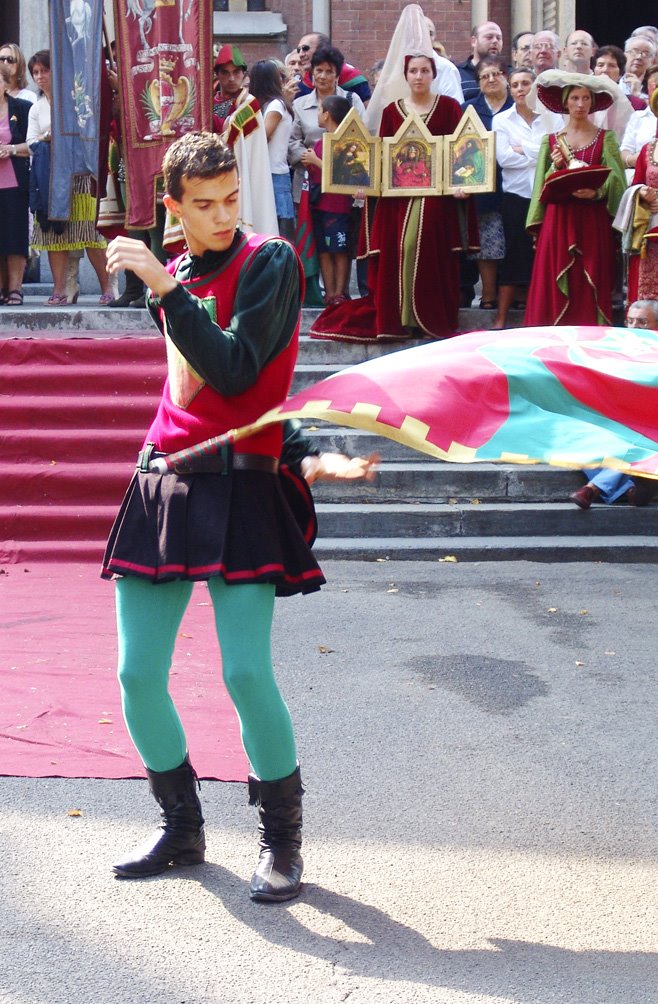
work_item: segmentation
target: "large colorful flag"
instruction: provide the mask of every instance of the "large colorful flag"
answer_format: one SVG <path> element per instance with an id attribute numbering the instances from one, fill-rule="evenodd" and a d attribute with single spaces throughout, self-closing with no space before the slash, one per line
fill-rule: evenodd
<path id="1" fill-rule="evenodd" d="M 103 0 L 51 0 L 50 8 L 52 86 L 51 121 L 51 178 L 49 204 L 49 217 L 54 220 L 69 220 L 71 213 L 71 199 L 74 175 L 90 175 L 98 180 L 101 124 L 102 26 Z"/>
<path id="2" fill-rule="evenodd" d="M 562 467 L 602 466 L 658 477 L 658 332 L 598 327 L 554 327 L 471 333 L 389 354 L 345 369 L 297 394 L 252 424 L 215 441 L 234 442 L 263 426 L 294 417 L 307 421 L 317 419 L 374 432 L 441 460 L 455 462 L 545 463 Z M 216 450 L 209 440 L 193 453 Z"/>
<path id="3" fill-rule="evenodd" d="M 212 0 L 114 0 L 123 146 L 127 185 L 127 225 L 133 228 L 149 228 L 155 224 L 156 206 L 156 187 L 164 154 L 173 140 L 186 132 L 212 129 Z"/>

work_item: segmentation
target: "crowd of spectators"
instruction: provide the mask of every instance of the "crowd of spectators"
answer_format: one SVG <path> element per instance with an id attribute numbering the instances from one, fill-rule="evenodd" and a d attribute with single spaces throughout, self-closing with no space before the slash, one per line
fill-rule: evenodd
<path id="1" fill-rule="evenodd" d="M 652 237 L 658 235 L 658 150 L 655 148 L 658 99 L 652 100 L 658 82 L 658 28 L 639 25 L 621 46 L 606 40 L 600 46 L 587 30 L 575 29 L 562 42 L 552 30 L 520 31 L 508 42 L 492 20 L 474 27 L 462 53 L 447 53 L 431 20 L 420 14 L 412 41 L 394 41 L 387 52 L 378 53 L 367 75 L 348 61 L 334 39 L 308 31 L 282 61 L 276 54 L 249 67 L 238 46 L 228 44 L 215 49 L 212 127 L 236 145 L 241 174 L 241 218 L 245 229 L 279 233 L 294 242 L 301 223 L 311 221 L 323 282 L 323 305 L 333 307 L 349 299 L 351 262 L 360 253 L 359 292 L 365 297 L 380 295 L 373 286 L 384 256 L 371 239 L 377 232 L 384 244 L 396 236 L 410 240 L 405 228 L 422 201 L 422 226 L 412 223 L 421 245 L 414 250 L 417 274 L 412 282 L 415 303 L 429 295 L 441 314 L 439 299 L 473 305 L 475 287 L 479 280 L 481 309 L 495 311 L 493 327 L 502 328 L 509 323 L 509 309 L 525 307 L 529 289 L 532 303 L 526 315 L 526 323 L 611 323 L 613 306 L 619 306 L 625 288 L 629 298 L 658 299 L 658 270 Z M 114 296 L 104 268 L 104 238 L 97 228 L 96 196 L 85 177 L 75 177 L 71 219 L 66 222 L 48 220 L 47 195 L 50 168 L 50 52 L 36 52 L 28 62 L 14 42 L 0 45 L 0 211 L 10 224 L 0 231 L 0 304 L 21 305 L 22 277 L 31 250 L 47 252 L 55 285 L 48 302 L 60 306 L 76 299 L 77 289 L 70 286 L 77 256 L 86 251 L 100 283 L 101 302 L 142 306 L 141 290 L 130 286 L 122 297 Z M 403 201 L 409 216 L 399 232 L 374 199 L 329 198 L 319 191 L 322 139 L 353 108 L 371 131 L 385 135 L 396 117 L 387 108 L 396 102 L 398 117 L 414 109 L 438 135 L 470 108 L 497 137 L 494 191 L 473 195 L 411 196 Z M 408 337 L 426 334 L 441 338 L 456 324 L 455 311 L 451 307 L 439 325 L 416 317 L 408 303 L 398 303 L 398 318 L 371 336 Z M 595 186 L 571 191 L 565 204 L 547 202 L 545 184 L 552 175 L 579 166 L 607 168 L 607 179 Z M 151 239 L 164 258 L 177 246 L 176 220 L 166 220 L 163 209 Z M 247 103 L 254 110 L 259 128 L 237 139 L 236 114 Z M 428 228 L 427 219 L 453 219 L 447 202 L 456 204 L 457 246 L 446 247 L 452 224 Z M 427 262 L 443 263 L 441 276 L 432 275 Z M 409 75 L 408 57 L 425 60 Z M 116 69 L 110 65 L 111 85 L 117 89 Z M 437 127 L 434 112 L 450 124 Z M 573 254 L 573 240 L 586 242 Z M 638 219 L 645 222 L 638 242 Z"/>

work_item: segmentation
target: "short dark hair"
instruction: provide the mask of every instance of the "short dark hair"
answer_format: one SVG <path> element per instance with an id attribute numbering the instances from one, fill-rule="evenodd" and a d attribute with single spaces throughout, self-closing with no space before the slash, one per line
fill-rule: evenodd
<path id="1" fill-rule="evenodd" d="M 233 151 L 218 134 L 207 132 L 192 132 L 183 135 L 173 142 L 166 152 L 162 165 L 165 191 L 177 202 L 183 198 L 183 179 L 210 179 L 237 169 L 237 162 Z"/>
<path id="2" fill-rule="evenodd" d="M 51 67 L 50 50 L 44 49 L 36 52 L 29 60 L 28 65 L 28 69 L 31 75 L 34 66 L 41 65 L 50 71 Z"/>
<path id="3" fill-rule="evenodd" d="M 506 78 L 508 76 L 509 68 L 507 62 L 502 56 L 494 55 L 490 55 L 478 62 L 476 69 L 477 78 L 479 79 L 482 70 L 488 67 L 495 67 L 499 69 Z"/>
<path id="4" fill-rule="evenodd" d="M 621 74 L 624 73 L 626 66 L 626 57 L 622 49 L 615 45 L 609 44 L 611 45 L 605 45 L 597 49 L 594 54 L 594 61 L 598 60 L 598 58 L 606 55 L 610 55 L 614 59 L 617 64 Z"/>
<path id="5" fill-rule="evenodd" d="M 350 112 L 352 105 L 347 98 L 337 95 L 329 95 L 322 100 L 322 110 L 328 114 L 333 122 L 338 126 Z"/>
<path id="6" fill-rule="evenodd" d="M 511 42 L 511 49 L 515 52 L 518 48 L 518 43 L 521 37 L 528 34 L 534 35 L 534 31 L 529 30 L 517 32 Z"/>
<path id="7" fill-rule="evenodd" d="M 537 76 L 534 70 L 530 67 L 523 67 L 516 67 L 510 70 L 508 76 L 508 82 L 512 83 L 511 82 L 512 78 L 520 74 L 524 74 L 528 75 L 532 78 L 533 82 Z"/>
<path id="8" fill-rule="evenodd" d="M 319 46 L 316 50 L 311 59 L 311 68 L 313 69 L 317 66 L 323 63 L 329 63 L 335 67 L 337 75 L 339 75 L 344 65 L 344 56 L 338 49 L 332 46 Z"/>

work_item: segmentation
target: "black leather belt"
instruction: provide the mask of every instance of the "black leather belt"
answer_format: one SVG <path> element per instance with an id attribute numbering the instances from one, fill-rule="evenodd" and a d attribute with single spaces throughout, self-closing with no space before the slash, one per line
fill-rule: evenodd
<path id="1" fill-rule="evenodd" d="M 277 474 L 279 466 L 279 459 L 268 455 L 244 453 L 235 453 L 229 448 L 224 447 L 219 453 L 200 457 L 192 457 L 177 464 L 173 473 L 182 474 L 211 473 L 227 474 L 234 470 L 252 470 Z M 137 470 L 148 473 L 150 461 L 169 456 L 169 454 L 152 449 L 152 444 L 148 444 L 138 455 Z"/>

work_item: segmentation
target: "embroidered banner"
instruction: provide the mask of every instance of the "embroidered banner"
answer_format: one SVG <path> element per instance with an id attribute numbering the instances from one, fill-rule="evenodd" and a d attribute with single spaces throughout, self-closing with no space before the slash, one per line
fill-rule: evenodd
<path id="1" fill-rule="evenodd" d="M 102 27 L 102 0 L 50 0 L 52 88 L 51 121 L 51 157 L 49 215 L 52 220 L 70 220 L 74 175 L 90 175 L 98 180 L 101 121 Z"/>
<path id="2" fill-rule="evenodd" d="M 128 227 L 140 229 L 155 225 L 158 180 L 161 176 L 161 164 L 168 145 L 179 136 L 191 131 L 212 129 L 212 0 L 114 0 L 123 148 L 127 193 L 126 206 Z"/>

